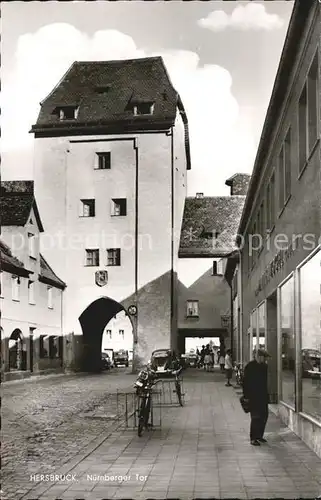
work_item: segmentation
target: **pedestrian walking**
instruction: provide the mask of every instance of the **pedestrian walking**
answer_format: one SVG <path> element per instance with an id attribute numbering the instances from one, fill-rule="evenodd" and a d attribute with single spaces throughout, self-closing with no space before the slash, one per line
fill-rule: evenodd
<path id="1" fill-rule="evenodd" d="M 271 356 L 263 349 L 258 349 L 255 355 L 255 359 L 249 362 L 246 366 L 244 371 L 243 388 L 243 395 L 246 400 L 248 400 L 251 419 L 250 430 L 250 443 L 255 446 L 259 446 L 261 443 L 265 443 L 266 439 L 263 437 L 268 417 L 268 402 L 269 400 L 267 378 L 267 359 Z"/>
<path id="2" fill-rule="evenodd" d="M 220 353 L 219 359 L 219 363 L 221 372 L 224 372 L 225 360 L 225 356 L 224 358 L 223 354 Z"/>
<path id="3" fill-rule="evenodd" d="M 231 386 L 230 380 L 232 379 L 233 367 L 232 357 L 232 353 L 230 349 L 228 349 L 225 356 L 224 365 L 227 381 L 226 386 Z"/>
<path id="4" fill-rule="evenodd" d="M 210 371 L 212 362 L 212 357 L 209 345 L 207 345 L 205 349 L 204 364 L 204 368 L 206 371 Z"/>
<path id="5" fill-rule="evenodd" d="M 205 349 L 205 347 L 203 344 L 202 347 L 200 354 L 199 367 L 200 368 L 204 366 Z"/>

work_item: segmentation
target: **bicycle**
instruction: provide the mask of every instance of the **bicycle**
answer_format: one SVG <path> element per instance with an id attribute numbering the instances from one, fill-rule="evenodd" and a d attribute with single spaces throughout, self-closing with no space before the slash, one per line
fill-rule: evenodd
<path id="1" fill-rule="evenodd" d="M 237 385 L 242 387 L 243 385 L 243 376 L 244 378 L 243 368 L 241 363 L 236 363 L 235 368 L 236 379 L 236 383 Z"/>
<path id="2" fill-rule="evenodd" d="M 148 429 L 151 425 L 149 423 L 149 419 L 151 411 L 152 401 L 152 391 L 155 384 L 155 372 L 148 367 L 140 372 L 137 379 L 135 383 L 136 393 L 140 400 L 140 405 L 138 411 L 138 436 L 141 437 L 144 429 Z"/>
<path id="3" fill-rule="evenodd" d="M 182 370 L 182 367 L 181 367 L 177 370 L 172 371 L 172 375 L 176 376 L 175 377 L 175 391 L 177 395 L 179 404 L 183 407 L 184 406 L 184 402 L 183 397 L 181 385 L 181 380 L 179 377 L 180 374 Z"/>

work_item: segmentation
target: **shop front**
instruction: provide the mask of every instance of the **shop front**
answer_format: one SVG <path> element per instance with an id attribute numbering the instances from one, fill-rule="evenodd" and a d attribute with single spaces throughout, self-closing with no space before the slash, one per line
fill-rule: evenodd
<path id="1" fill-rule="evenodd" d="M 250 325 L 247 336 L 247 360 L 252 359 L 256 348 L 266 348 L 270 355 L 269 362 L 269 388 L 271 401 L 286 424 L 308 444 L 317 454 L 321 457 L 321 244 L 307 256 L 276 288 L 272 293 L 259 303 L 252 311 L 250 317 Z"/>

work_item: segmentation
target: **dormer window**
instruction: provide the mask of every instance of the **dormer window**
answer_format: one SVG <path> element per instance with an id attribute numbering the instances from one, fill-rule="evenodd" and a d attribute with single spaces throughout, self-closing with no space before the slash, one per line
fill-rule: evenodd
<path id="1" fill-rule="evenodd" d="M 103 94 L 108 93 L 111 87 L 111 85 L 98 85 L 95 87 L 95 91 L 98 93 Z"/>
<path id="2" fill-rule="evenodd" d="M 56 108 L 60 121 L 77 119 L 79 110 L 79 107 L 75 106 L 64 106 Z"/>
<path id="3" fill-rule="evenodd" d="M 147 102 L 143 103 L 136 103 L 133 108 L 133 111 L 135 116 L 142 115 L 152 115 L 154 110 L 154 103 L 152 102 Z"/>
<path id="4" fill-rule="evenodd" d="M 201 235 L 202 238 L 206 239 L 210 239 L 217 240 L 219 236 L 220 233 L 214 230 L 210 231 L 211 230 L 206 230 L 204 229 Z"/>

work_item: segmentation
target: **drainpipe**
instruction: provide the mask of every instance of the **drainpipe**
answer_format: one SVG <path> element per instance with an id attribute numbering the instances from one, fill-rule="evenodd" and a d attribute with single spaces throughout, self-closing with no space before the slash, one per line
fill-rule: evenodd
<path id="1" fill-rule="evenodd" d="M 238 290 L 237 289 L 238 297 L 238 306 L 240 310 L 240 316 L 238 328 L 238 332 L 240 344 L 240 362 L 243 363 L 243 302 L 242 275 L 242 254 L 240 250 L 238 250 L 239 257 L 238 274 L 238 282 L 237 286 Z"/>
<path id="2" fill-rule="evenodd" d="M 229 283 L 230 289 L 230 303 L 231 311 L 230 318 L 231 316 L 230 325 L 230 332 L 231 338 L 230 343 L 230 347 L 232 354 L 232 359 L 234 359 L 234 337 L 233 339 L 234 331 L 234 320 L 233 301 L 233 290 L 232 281 L 230 285 Z"/>

